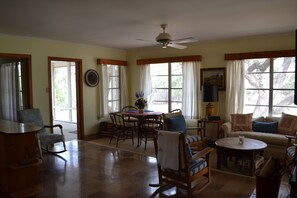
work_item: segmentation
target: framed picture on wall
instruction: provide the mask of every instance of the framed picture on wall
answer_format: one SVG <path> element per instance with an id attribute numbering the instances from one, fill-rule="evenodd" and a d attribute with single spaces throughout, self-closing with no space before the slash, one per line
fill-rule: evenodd
<path id="1" fill-rule="evenodd" d="M 203 68 L 199 71 L 201 71 L 201 89 L 203 85 L 217 85 L 219 90 L 225 90 L 226 88 L 226 75 L 225 68 L 208 68 L 206 69 Z"/>

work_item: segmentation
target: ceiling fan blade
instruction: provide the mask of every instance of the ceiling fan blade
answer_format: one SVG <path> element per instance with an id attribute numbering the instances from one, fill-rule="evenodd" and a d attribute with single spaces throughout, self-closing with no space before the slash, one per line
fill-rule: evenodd
<path id="1" fill-rule="evenodd" d="M 187 38 L 180 39 L 174 40 L 173 41 L 173 42 L 178 43 L 186 43 L 199 41 L 193 37 L 189 37 Z"/>
<path id="2" fill-rule="evenodd" d="M 148 40 L 142 39 L 136 39 L 136 40 L 145 42 L 154 43 L 155 41 Z"/>
<path id="3" fill-rule="evenodd" d="M 183 49 L 187 48 L 187 46 L 181 45 L 175 43 L 171 43 L 167 45 L 170 47 L 179 49 Z"/>

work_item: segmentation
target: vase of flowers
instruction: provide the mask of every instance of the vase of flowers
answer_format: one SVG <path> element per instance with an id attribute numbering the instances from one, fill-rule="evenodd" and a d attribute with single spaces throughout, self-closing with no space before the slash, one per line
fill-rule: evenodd
<path id="1" fill-rule="evenodd" d="M 144 93 L 141 91 L 139 91 L 135 93 L 136 98 L 135 105 L 139 110 L 139 113 L 143 113 L 144 111 L 144 109 L 147 105 L 147 101 L 144 97 Z"/>

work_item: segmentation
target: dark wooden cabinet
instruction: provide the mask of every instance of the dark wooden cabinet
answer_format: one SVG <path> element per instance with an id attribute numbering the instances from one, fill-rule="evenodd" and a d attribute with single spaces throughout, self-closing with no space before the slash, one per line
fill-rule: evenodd
<path id="1" fill-rule="evenodd" d="M 13 122 L 8 121 L 0 120 L 0 190 L 1 192 L 10 197 L 34 197 L 43 191 L 43 187 L 38 180 L 38 173 L 42 162 L 38 155 L 38 144 L 37 133 L 41 128 L 28 124 L 24 124 Z"/>

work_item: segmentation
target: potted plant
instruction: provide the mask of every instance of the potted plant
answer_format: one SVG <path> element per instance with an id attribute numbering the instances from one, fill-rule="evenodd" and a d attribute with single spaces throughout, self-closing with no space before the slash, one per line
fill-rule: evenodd
<path id="1" fill-rule="evenodd" d="M 144 111 L 144 109 L 147 105 L 147 101 L 144 97 L 144 93 L 141 91 L 139 91 L 135 93 L 136 98 L 135 105 L 139 110 L 139 113 L 143 113 Z"/>

